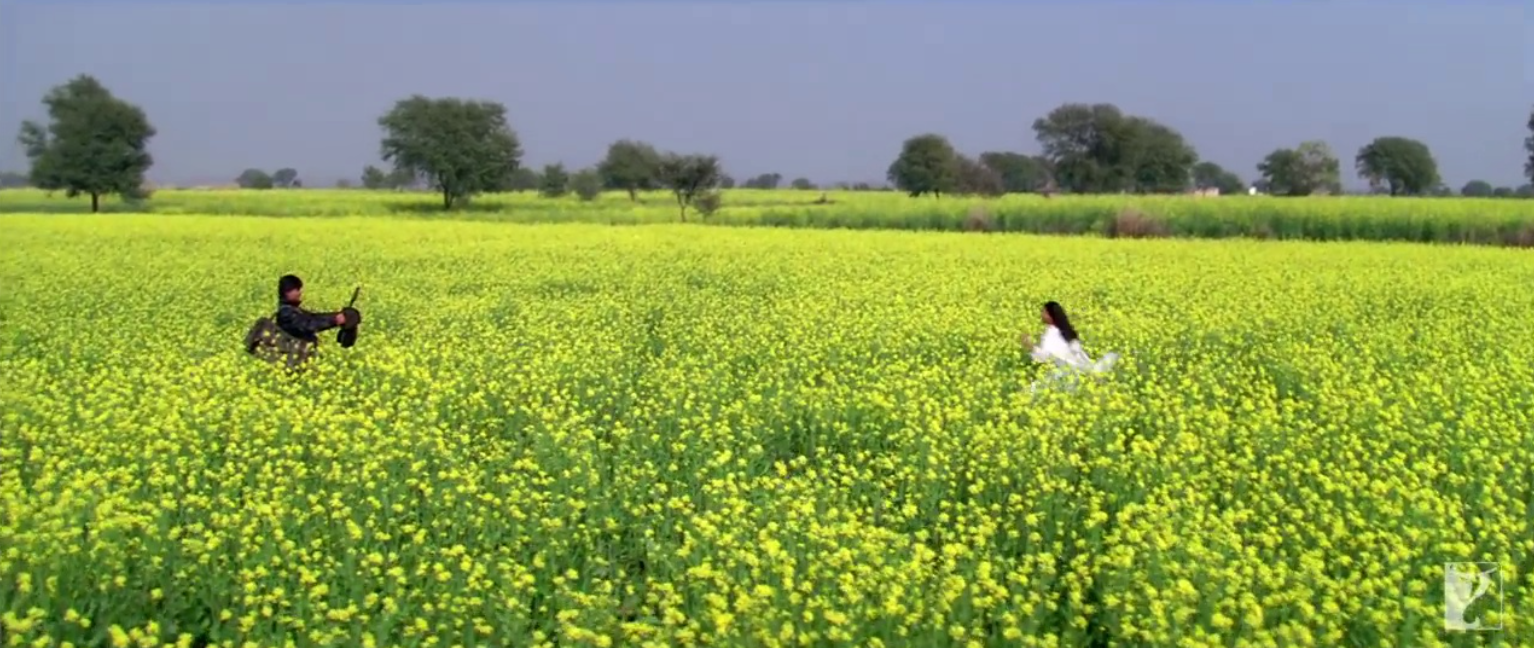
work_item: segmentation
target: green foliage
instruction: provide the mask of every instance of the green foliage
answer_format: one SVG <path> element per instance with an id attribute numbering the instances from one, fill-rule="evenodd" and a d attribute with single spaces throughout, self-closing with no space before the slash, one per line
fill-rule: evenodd
<path id="1" fill-rule="evenodd" d="M 775 173 L 765 173 L 747 180 L 742 186 L 742 188 L 751 189 L 773 190 L 778 188 L 781 182 L 782 178 L 781 174 Z"/>
<path id="2" fill-rule="evenodd" d="M 1530 116 L 1527 125 L 1530 135 L 1526 138 L 1524 143 L 1528 158 L 1524 165 L 1525 175 L 1534 183 L 1534 109 L 1531 109 Z"/>
<path id="3" fill-rule="evenodd" d="M 1004 194 L 1006 189 L 1002 176 L 992 168 L 966 156 L 960 155 L 956 159 L 957 179 L 954 193 L 966 195 L 997 196 Z"/>
<path id="4" fill-rule="evenodd" d="M 817 189 L 817 186 L 811 181 L 806 178 L 801 177 L 793 179 L 790 185 L 790 189 L 805 191 Z"/>
<path id="5" fill-rule="evenodd" d="M 680 209 L 681 219 L 685 222 L 687 209 L 698 196 L 710 193 L 717 187 L 722 171 L 717 157 L 709 155 L 680 155 L 672 153 L 661 157 L 656 168 L 656 176 L 660 184 L 672 192 Z"/>
<path id="6" fill-rule="evenodd" d="M 1328 193 L 1332 194 L 1341 193 L 1340 172 L 1340 163 L 1327 144 L 1321 141 L 1306 141 L 1294 149 L 1280 148 L 1271 153 L 1257 166 L 1270 194 L 1284 196 L 1302 196 Z"/>
<path id="7" fill-rule="evenodd" d="M 530 168 L 524 167 L 519 167 L 510 176 L 506 190 L 515 192 L 530 191 L 539 189 L 542 184 L 542 178 L 538 172 Z"/>
<path id="8" fill-rule="evenodd" d="M 736 181 L 731 175 L 726 174 L 721 176 L 719 187 L 721 189 L 732 189 L 736 187 Z"/>
<path id="9" fill-rule="evenodd" d="M 507 122 L 505 105 L 495 102 L 447 98 L 433 99 L 418 94 L 399 101 L 377 121 L 386 134 L 380 146 L 383 159 L 394 164 L 395 168 L 426 179 L 443 196 L 443 209 L 450 209 L 459 201 L 475 194 L 505 187 L 519 164 L 522 152 L 518 137 Z"/>
<path id="10" fill-rule="evenodd" d="M 605 187 L 600 172 L 592 168 L 588 168 L 577 172 L 571 177 L 570 186 L 580 199 L 584 201 L 592 201 L 599 197 Z"/>
<path id="11" fill-rule="evenodd" d="M 1490 184 L 1482 180 L 1473 180 L 1462 187 L 1460 194 L 1466 197 L 1489 197 L 1493 195 L 1495 191 Z M 1511 193 L 1510 188 L 1507 192 Z"/>
<path id="12" fill-rule="evenodd" d="M 0 172 L 0 189 L 5 189 L 20 188 L 29 186 L 29 180 L 25 174 L 9 171 Z"/>
<path id="13" fill-rule="evenodd" d="M 707 191 L 697 196 L 694 201 L 695 206 L 698 212 L 706 217 L 711 216 L 718 212 L 722 205 L 722 194 L 718 191 Z"/>
<path id="14" fill-rule="evenodd" d="M 298 176 L 298 172 L 292 168 L 281 168 L 272 174 L 271 178 L 274 187 L 281 188 L 293 188 L 301 186 Z"/>
<path id="15" fill-rule="evenodd" d="M 274 180 L 272 176 L 263 170 L 253 168 L 249 168 L 244 171 L 237 177 L 235 181 L 238 186 L 244 189 L 264 190 L 273 188 L 274 184 Z"/>
<path id="16" fill-rule="evenodd" d="M 64 190 L 67 196 L 90 195 L 93 211 L 99 210 L 100 196 L 115 194 L 130 200 L 145 198 L 144 175 L 154 161 L 147 149 L 148 141 L 157 133 L 141 109 L 116 97 L 91 75 L 80 75 L 54 88 L 42 99 L 50 118 L 47 126 L 31 121 L 23 122 L 18 139 L 31 163 L 30 180 L 33 186 L 50 190 Z"/>
<path id="17" fill-rule="evenodd" d="M 397 169 L 387 172 L 373 165 L 367 165 L 362 173 L 361 183 L 364 188 L 377 190 L 388 189 L 396 190 L 408 188 L 413 186 L 418 182 L 415 176 L 409 169 Z"/>
<path id="18" fill-rule="evenodd" d="M 554 198 L 563 196 L 569 192 L 569 176 L 562 163 L 546 164 L 541 174 L 540 194 L 545 197 Z"/>
<path id="19" fill-rule="evenodd" d="M 1192 172 L 1194 187 L 1198 189 L 1217 189 L 1221 195 L 1231 195 L 1243 193 L 1247 186 L 1236 174 L 1225 169 L 1216 163 L 1204 160 L 1193 167 Z"/>
<path id="20" fill-rule="evenodd" d="M 1176 130 L 1147 118 L 1128 115 L 1112 104 L 1067 103 L 1034 122 L 1033 128 L 1053 171 L 1053 176 L 1060 188 L 1073 193 L 1179 193 L 1191 185 L 1190 170 L 1197 160 L 1197 153 Z"/>
<path id="21" fill-rule="evenodd" d="M 928 133 L 909 138 L 903 144 L 901 153 L 888 169 L 886 178 L 898 188 L 914 198 L 927 193 L 939 198 L 943 193 L 953 193 L 959 186 L 959 166 L 958 155 L 949 141 L 944 136 Z"/>
<path id="22" fill-rule="evenodd" d="M 1005 193 L 1032 193 L 1042 191 L 1048 187 L 1051 180 L 1048 161 L 1039 156 L 1028 156 L 1018 152 L 983 152 L 979 158 L 979 162 L 996 173 L 1000 178 Z"/>
<path id="23" fill-rule="evenodd" d="M 1440 177 L 1436 163 L 1428 147 L 1423 142 L 1403 137 L 1388 136 L 1377 138 L 1360 149 L 1355 159 L 1356 168 L 1360 177 L 1366 179 L 1373 188 L 1387 187 L 1391 196 L 1428 194 L 1440 184 Z"/>
<path id="24" fill-rule="evenodd" d="M 654 189 L 661 186 L 660 167 L 662 157 L 653 146 L 648 143 L 630 140 L 620 140 L 611 144 L 604 159 L 599 163 L 597 168 L 603 177 L 607 188 L 626 191 L 632 201 L 638 202 L 638 191 Z"/>
<path id="25" fill-rule="evenodd" d="M 721 196 L 729 207 L 705 221 L 711 225 L 755 227 L 962 231 L 974 207 L 983 206 L 997 232 L 1097 235 L 1126 229 L 1114 221 L 1125 215 L 1137 215 L 1167 236 L 1215 239 L 1237 237 L 1292 240 L 1345 240 L 1443 242 L 1492 245 L 1534 245 L 1534 211 L 1521 201 L 1372 197 L 1362 196 L 1293 198 L 1233 196 L 1208 199 L 1183 196 L 1101 196 L 1012 194 L 996 198 L 958 198 L 944 201 L 912 200 L 893 190 L 827 193 L 825 204 L 785 191 L 735 189 Z M 152 213 L 324 217 L 365 215 L 400 216 L 435 213 L 440 207 L 431 193 L 319 190 L 299 192 L 169 190 L 158 191 L 153 204 L 125 204 L 104 199 L 103 210 Z M 649 193 L 641 204 L 617 206 L 607 201 L 587 202 L 551 201 L 525 194 L 503 193 L 478 196 L 471 208 L 455 213 L 455 218 L 514 223 L 593 223 L 630 225 L 675 223 L 677 218 L 668 192 Z M 80 201 L 34 189 L 0 191 L 0 213 L 63 213 L 84 211 Z M 1534 186 L 1526 185 L 1515 194 L 1534 198 Z"/>

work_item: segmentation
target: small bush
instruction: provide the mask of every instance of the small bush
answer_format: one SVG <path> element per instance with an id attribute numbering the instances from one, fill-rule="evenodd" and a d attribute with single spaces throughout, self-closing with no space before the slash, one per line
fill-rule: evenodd
<path id="1" fill-rule="evenodd" d="M 698 212 L 704 216 L 710 216 L 717 212 L 722 206 L 722 197 L 720 193 L 716 191 L 712 191 L 699 195 L 693 201 L 693 206 Z"/>
<path id="2" fill-rule="evenodd" d="M 1170 235 L 1170 228 L 1165 222 L 1138 210 L 1131 208 L 1122 211 L 1110 222 L 1106 234 L 1111 238 L 1155 238 L 1166 237 Z"/>
<path id="3" fill-rule="evenodd" d="M 996 230 L 994 218 L 990 212 L 983 206 L 977 205 L 970 209 L 963 223 L 963 230 L 966 232 L 973 232 L 990 233 Z"/>
<path id="4" fill-rule="evenodd" d="M 592 201 L 599 197 L 603 189 L 603 182 L 601 176 L 593 169 L 585 169 L 574 174 L 570 180 L 570 186 L 580 199 L 584 201 Z"/>

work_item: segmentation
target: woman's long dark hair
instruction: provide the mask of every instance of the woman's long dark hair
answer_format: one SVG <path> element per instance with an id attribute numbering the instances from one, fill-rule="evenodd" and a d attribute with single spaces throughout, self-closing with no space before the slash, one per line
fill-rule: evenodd
<path id="1" fill-rule="evenodd" d="M 1048 301 L 1044 306 L 1045 311 L 1047 312 L 1055 327 L 1061 332 L 1062 336 L 1067 342 L 1076 341 L 1079 339 L 1077 332 L 1071 324 L 1065 311 L 1060 304 L 1054 301 Z"/>

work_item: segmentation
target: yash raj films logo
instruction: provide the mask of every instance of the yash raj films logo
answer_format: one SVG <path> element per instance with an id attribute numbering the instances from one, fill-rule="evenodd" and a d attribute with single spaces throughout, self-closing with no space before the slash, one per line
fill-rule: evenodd
<path id="1" fill-rule="evenodd" d="M 1481 562 L 1445 562 L 1444 581 L 1444 621 L 1446 630 L 1454 632 L 1501 630 L 1502 607 L 1503 603 L 1502 574 L 1498 564 Z M 1489 623 L 1488 618 L 1496 620 Z"/>

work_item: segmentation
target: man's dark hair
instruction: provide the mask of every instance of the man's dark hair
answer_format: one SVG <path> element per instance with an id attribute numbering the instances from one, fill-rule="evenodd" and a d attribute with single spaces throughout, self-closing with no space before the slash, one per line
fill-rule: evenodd
<path id="1" fill-rule="evenodd" d="M 295 289 L 302 288 L 303 284 L 302 280 L 298 277 L 294 275 L 285 275 L 279 279 L 278 286 L 278 297 L 279 301 L 284 300 L 287 293 Z"/>

